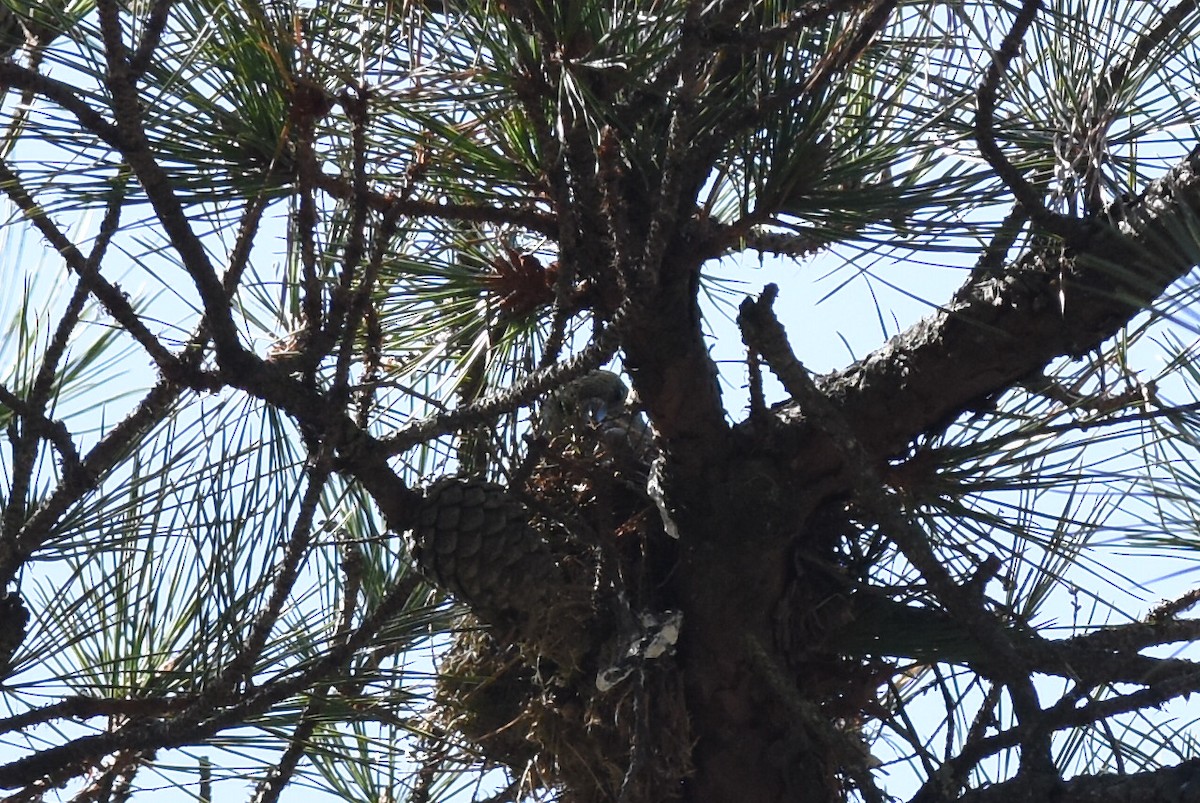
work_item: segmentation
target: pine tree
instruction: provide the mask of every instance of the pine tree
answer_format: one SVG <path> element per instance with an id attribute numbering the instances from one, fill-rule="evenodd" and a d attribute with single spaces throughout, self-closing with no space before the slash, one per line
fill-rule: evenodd
<path id="1" fill-rule="evenodd" d="M 0 188 L 4 196 L 0 365 L 0 784 L 14 801 L 148 799 L 169 785 L 195 797 L 346 800 L 783 801 L 1193 800 L 1198 766 L 1186 700 L 1200 688 L 1198 593 L 1138 588 L 1138 577 L 1194 569 L 1200 398 L 1189 273 L 1200 261 L 1200 152 L 1195 92 L 1200 10 L 1192 0 L 1028 0 L 1008 5 L 887 0 L 571 0 L 298 2 L 289 0 L 1 0 L 0 5 Z M 823 374 L 808 367 L 838 336 L 793 313 L 814 286 L 849 311 L 840 332 L 872 349 Z M 911 326 L 894 307 L 905 296 L 928 306 Z M 1136 555 L 1178 561 L 1137 575 Z M 769 257 L 778 286 L 755 273 Z"/>

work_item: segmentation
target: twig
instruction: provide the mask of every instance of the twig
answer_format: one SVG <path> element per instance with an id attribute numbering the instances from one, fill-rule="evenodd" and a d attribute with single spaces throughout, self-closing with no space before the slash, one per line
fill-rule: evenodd
<path id="1" fill-rule="evenodd" d="M 1032 25 L 1043 5 L 1043 0 L 1023 0 L 1021 7 L 1010 29 L 995 52 L 976 94 L 975 137 L 980 153 L 1012 193 L 1025 212 L 1036 225 L 1072 244 L 1078 244 L 1087 233 L 1087 228 L 1082 222 L 1053 212 L 1046 207 L 1040 194 L 1008 159 L 996 141 L 994 126 L 998 87 L 1006 71 L 1019 52 L 1024 35 Z"/>
<path id="2" fill-rule="evenodd" d="M 1151 611 L 1148 618 L 1151 623 L 1159 623 L 1172 619 L 1200 602 L 1200 588 L 1193 588 L 1176 599 L 1164 602 Z"/>
<path id="3" fill-rule="evenodd" d="M 7 407 L 16 415 L 26 420 L 30 428 L 28 434 L 46 438 L 53 443 L 63 460 L 68 476 L 84 472 L 85 471 L 69 431 L 63 422 L 46 416 L 43 410 L 21 399 L 11 392 L 7 387 L 0 385 L 0 406 Z M 8 491 L 9 504 L 15 507 L 18 500 L 22 498 L 26 489 L 17 479 L 25 474 L 18 461 L 14 461 L 15 465 L 11 470 L 15 476 L 12 484 Z M 5 532 L 9 531 L 6 523 Z"/>
<path id="4" fill-rule="evenodd" d="M 693 135 L 696 123 L 695 110 L 701 84 L 701 74 L 698 68 L 701 54 L 699 17 L 701 10 L 701 3 L 689 3 L 685 12 L 678 49 L 679 57 L 678 70 L 679 84 L 668 107 L 670 118 L 667 130 L 666 148 L 663 155 L 659 191 L 653 205 L 640 264 L 635 267 L 636 275 L 626 277 L 629 297 L 645 301 L 652 297 L 668 242 L 674 236 L 681 201 L 680 192 L 685 183 L 691 178 L 689 169 L 693 158 Z"/>
<path id="5" fill-rule="evenodd" d="M 781 232 L 766 231 L 759 229 L 753 229 L 740 239 L 740 247 L 764 253 L 791 257 L 799 259 L 811 256 L 829 247 L 829 239 L 816 232 L 809 234 L 789 234 Z"/>
<path id="6" fill-rule="evenodd" d="M 67 348 L 71 334 L 77 324 L 90 290 L 91 281 L 96 275 L 109 245 L 118 228 L 122 204 L 125 197 L 123 180 L 113 190 L 91 251 L 86 260 L 76 290 L 63 313 L 42 359 L 42 364 L 29 395 L 30 404 L 43 411 L 54 389 L 59 361 Z"/>
<path id="7" fill-rule="evenodd" d="M 1177 4 L 1164 13 L 1156 25 L 1139 39 L 1128 58 L 1118 61 L 1099 82 L 1101 94 L 1095 101 L 1095 108 L 1107 108 L 1130 72 L 1141 66 L 1149 56 L 1150 52 L 1173 34 L 1182 30 L 1181 25 L 1185 18 L 1197 8 L 1197 0 L 1181 0 Z M 1109 114 L 1109 126 L 1116 118 Z"/>
<path id="8" fill-rule="evenodd" d="M 117 0 L 96 0 L 107 69 L 106 85 L 110 93 L 113 112 L 117 120 L 116 146 L 139 180 L 167 236 L 196 287 L 205 310 L 209 330 L 216 348 L 218 360 L 225 366 L 253 370 L 261 361 L 242 347 L 232 315 L 232 307 L 200 238 L 192 228 L 188 216 L 173 189 L 170 179 L 155 159 L 143 127 L 142 107 L 127 57 Z"/>
<path id="9" fill-rule="evenodd" d="M 388 208 L 375 234 L 375 242 L 357 289 L 353 290 L 355 273 L 361 261 L 368 219 L 366 159 L 367 153 L 366 129 L 369 111 L 369 95 L 365 88 L 360 88 L 356 97 L 350 99 L 349 92 L 343 102 L 352 120 L 353 162 L 356 192 L 350 223 L 350 237 L 345 252 L 341 281 L 331 303 L 329 335 L 334 335 L 341 328 L 340 348 L 334 378 L 329 391 L 330 398 L 340 405 L 346 399 L 355 341 L 372 294 L 399 217 L 394 207 Z"/>
<path id="10" fill-rule="evenodd" d="M 559 231 L 555 216 L 533 210 L 533 199 L 521 208 L 506 208 L 475 204 L 446 203 L 396 196 L 386 193 L 372 191 L 366 194 L 367 201 L 373 210 L 382 212 L 390 206 L 395 206 L 400 214 L 413 217 L 465 222 L 490 223 L 515 226 L 550 237 L 558 237 Z M 316 186 L 338 200 L 352 201 L 355 195 L 352 182 L 342 177 L 322 174 L 316 177 Z M 4 74 L 0 68 L 0 79 Z"/>
<path id="11" fill-rule="evenodd" d="M 131 74 L 135 79 L 141 77 L 149 67 L 153 55 L 161 40 L 168 18 L 168 13 L 175 0 L 155 0 L 143 26 L 142 36 L 137 48 L 130 60 L 130 68 Z"/>
<path id="12" fill-rule="evenodd" d="M 84 286 L 95 295 L 110 316 L 145 349 L 162 371 L 169 373 L 178 369 L 178 360 L 149 330 L 139 317 L 126 297 L 118 288 L 99 275 L 98 264 L 93 265 L 58 227 L 51 221 L 42 208 L 24 187 L 16 173 L 12 171 L 5 160 L 0 159 L 0 184 L 7 195 L 39 231 L 47 242 L 62 256 L 68 267 L 78 275 Z"/>
<path id="13" fill-rule="evenodd" d="M 184 717 L 210 710 L 229 695 L 237 683 L 247 680 L 299 576 L 301 565 L 307 554 L 312 537 L 314 517 L 326 484 L 332 472 L 332 456 L 337 444 L 330 437 L 321 443 L 319 453 L 310 456 L 310 464 L 306 470 L 308 486 L 300 502 L 298 514 L 290 536 L 284 546 L 282 559 L 276 569 L 272 592 L 265 606 L 254 619 L 239 651 L 224 668 L 219 679 L 203 692 Z"/>
<path id="14" fill-rule="evenodd" d="M 551 389 L 558 387 L 600 366 L 614 355 L 619 344 L 619 332 L 629 314 L 631 303 L 628 298 L 614 315 L 610 323 L 592 343 L 578 354 L 560 363 L 538 369 L 521 381 L 502 391 L 486 396 L 471 404 L 421 419 L 401 429 L 394 434 L 381 440 L 381 444 L 388 453 L 397 454 L 427 440 L 493 420 L 497 416 L 514 411 L 534 401 Z"/>

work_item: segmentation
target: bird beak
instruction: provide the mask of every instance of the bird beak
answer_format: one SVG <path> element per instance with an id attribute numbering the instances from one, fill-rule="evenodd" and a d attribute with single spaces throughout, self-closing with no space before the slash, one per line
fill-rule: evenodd
<path id="1" fill-rule="evenodd" d="M 582 406 L 582 416 L 584 421 L 590 426 L 596 427 L 605 420 L 608 414 L 608 404 L 603 399 L 592 399 L 585 400 Z"/>

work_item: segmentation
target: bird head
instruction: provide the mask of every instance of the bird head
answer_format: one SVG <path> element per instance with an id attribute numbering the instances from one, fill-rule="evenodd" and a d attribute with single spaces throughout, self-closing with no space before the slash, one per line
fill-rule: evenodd
<path id="1" fill-rule="evenodd" d="M 543 406 L 540 429 L 544 435 L 551 438 L 569 432 L 596 428 L 600 424 L 625 414 L 628 388 L 619 375 L 609 371 L 595 370 L 565 385 L 553 393 Z"/>

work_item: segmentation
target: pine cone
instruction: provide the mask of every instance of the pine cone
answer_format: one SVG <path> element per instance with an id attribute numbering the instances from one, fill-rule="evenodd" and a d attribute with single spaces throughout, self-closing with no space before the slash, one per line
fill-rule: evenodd
<path id="1" fill-rule="evenodd" d="M 429 487 L 411 535 L 414 558 L 428 578 L 466 604 L 479 616 L 498 625 L 526 621 L 563 594 L 568 580 L 546 540 L 530 525 L 528 509 L 503 486 L 477 479 L 443 478 Z"/>

